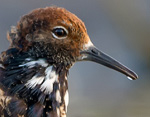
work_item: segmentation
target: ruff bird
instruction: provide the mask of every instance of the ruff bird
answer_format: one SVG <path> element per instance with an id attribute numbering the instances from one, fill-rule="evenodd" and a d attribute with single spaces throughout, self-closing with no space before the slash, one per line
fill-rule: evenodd
<path id="1" fill-rule="evenodd" d="M 34 10 L 28 14 L 24 15 L 20 20 L 16 26 L 12 27 L 10 32 L 8 33 L 7 37 L 10 42 L 9 48 L 5 51 L 1 53 L 0 58 L 0 113 L 1 117 L 62 117 L 66 117 L 67 108 L 69 100 L 68 88 L 68 84 L 67 80 L 68 72 L 71 67 L 75 62 L 82 61 L 92 61 L 103 65 L 118 71 L 124 74 L 133 80 L 137 79 L 137 75 L 131 70 L 99 50 L 93 45 L 87 33 L 86 27 L 82 21 L 75 15 L 63 8 L 57 7 L 47 7 L 45 8 L 41 8 Z"/>

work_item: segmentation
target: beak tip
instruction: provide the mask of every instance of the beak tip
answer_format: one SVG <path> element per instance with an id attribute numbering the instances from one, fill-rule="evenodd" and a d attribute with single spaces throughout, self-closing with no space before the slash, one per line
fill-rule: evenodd
<path id="1" fill-rule="evenodd" d="M 138 75 L 136 74 L 135 73 L 132 77 L 128 76 L 126 77 L 130 80 L 134 80 L 138 79 Z"/>

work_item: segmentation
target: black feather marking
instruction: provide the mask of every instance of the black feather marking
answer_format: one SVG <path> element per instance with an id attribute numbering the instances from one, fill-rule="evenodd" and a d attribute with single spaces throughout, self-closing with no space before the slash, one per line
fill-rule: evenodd
<path id="1" fill-rule="evenodd" d="M 28 106 L 27 112 L 27 116 L 30 117 L 42 117 L 39 115 L 42 115 L 43 111 L 43 106 L 39 103 L 37 103 L 33 105 L 29 107 Z M 43 117 L 44 117 L 44 116 L 43 115 Z"/>
<path id="2" fill-rule="evenodd" d="M 10 116 L 15 117 L 17 115 L 25 115 L 27 106 L 26 105 L 23 100 L 17 99 L 12 99 L 10 103 L 9 102 L 8 107 L 10 111 L 11 113 L 12 111 L 12 115 Z"/>

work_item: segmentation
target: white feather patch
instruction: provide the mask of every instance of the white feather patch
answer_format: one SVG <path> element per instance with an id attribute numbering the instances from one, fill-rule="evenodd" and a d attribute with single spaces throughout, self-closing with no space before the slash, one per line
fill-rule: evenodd
<path id="1" fill-rule="evenodd" d="M 60 112 L 59 108 L 56 109 L 57 115 L 59 117 L 60 117 Z"/>
<path id="2" fill-rule="evenodd" d="M 66 110 L 67 113 L 67 109 L 69 102 L 69 94 L 67 89 L 64 97 L 65 104 Z"/>
<path id="3" fill-rule="evenodd" d="M 5 68 L 4 67 L 1 63 L 0 66 L 1 68 Z"/>
<path id="4" fill-rule="evenodd" d="M 34 88 L 35 86 L 41 84 L 43 81 L 45 77 L 43 76 L 39 77 L 36 75 L 32 77 L 33 78 L 29 80 L 25 85 L 30 88 Z"/>
<path id="5" fill-rule="evenodd" d="M 60 103 L 61 103 L 61 99 L 60 92 L 58 89 L 56 92 L 56 101 Z"/>
<path id="6" fill-rule="evenodd" d="M 31 61 L 21 65 L 19 65 L 19 67 L 28 66 L 26 67 L 32 68 L 36 66 L 37 64 L 43 66 L 43 67 L 47 67 L 48 65 L 48 63 L 43 59 L 39 59 L 36 61 Z M 27 59 L 25 60 L 32 60 L 29 58 Z"/>
<path id="7" fill-rule="evenodd" d="M 87 43 L 83 45 L 83 49 L 87 50 L 89 48 L 93 46 L 93 44 L 89 39 L 88 43 Z"/>
<path id="8" fill-rule="evenodd" d="M 58 80 L 58 76 L 55 71 L 52 70 L 53 67 L 51 66 L 49 67 L 45 70 L 45 73 L 46 75 L 44 83 L 42 84 L 40 88 L 42 90 L 40 91 L 44 91 L 46 94 L 50 94 L 53 90 L 53 86 L 54 82 L 57 82 Z"/>

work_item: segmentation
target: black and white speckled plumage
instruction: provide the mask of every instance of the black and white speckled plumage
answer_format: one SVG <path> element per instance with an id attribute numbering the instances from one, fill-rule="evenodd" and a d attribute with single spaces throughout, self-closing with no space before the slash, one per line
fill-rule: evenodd
<path id="1" fill-rule="evenodd" d="M 68 67 L 66 70 L 66 68 L 69 64 L 70 66 L 72 61 L 66 61 L 71 59 L 72 58 L 68 58 L 64 60 L 59 60 L 59 58 L 48 54 L 49 49 L 51 52 L 50 54 L 56 51 L 49 46 L 42 48 L 39 43 L 35 43 L 27 52 L 21 52 L 15 48 L 12 48 L 5 52 L 8 57 L 7 57 L 6 61 L 3 62 L 3 66 L 5 66 L 4 72 L 4 76 L 0 79 L 0 81 L 3 86 L 3 90 L 7 90 L 7 95 L 17 98 L 16 100 L 12 99 L 8 105 L 8 108 L 10 112 L 14 112 L 12 114 L 16 115 L 16 113 L 23 114 L 27 113 L 28 117 L 29 116 L 33 115 L 35 117 L 35 115 L 39 116 L 40 114 L 44 115 L 44 112 L 49 112 L 53 110 L 56 110 L 60 105 L 61 107 L 64 101 L 63 98 L 60 104 L 56 100 L 56 91 L 58 90 L 63 90 L 61 92 L 62 97 L 64 97 L 65 93 L 68 88 L 67 79 L 63 79 L 63 78 L 67 77 L 68 71 Z M 59 76 L 59 79 L 61 79 L 58 83 L 56 81 L 53 85 L 53 92 L 49 94 L 45 94 L 44 92 L 39 89 L 39 85 L 43 84 L 36 85 L 33 89 L 29 88 L 25 85 L 29 79 L 30 80 L 34 75 L 42 76 L 46 76 L 44 72 L 47 68 L 35 63 L 34 67 L 30 68 L 26 66 L 18 66 L 32 61 L 38 60 L 39 58 L 44 59 L 48 65 L 49 66 L 53 66 L 53 68 Z M 41 112 L 38 113 L 33 109 L 37 109 L 35 108 L 40 108 Z M 22 108 L 20 107 L 18 112 L 17 106 L 21 104 L 19 103 L 25 103 L 23 104 L 22 104 Z M 65 86 L 61 89 L 62 87 L 61 87 L 65 82 Z M 20 99 L 24 100 L 22 101 L 18 100 L 19 99 Z M 62 64 L 61 61 L 65 61 Z M 58 107 L 54 107 L 57 105 Z M 51 51 L 54 50 L 53 52 Z M 26 59 L 29 58 L 31 59 Z M 53 104 L 56 103 L 58 104 Z"/>

